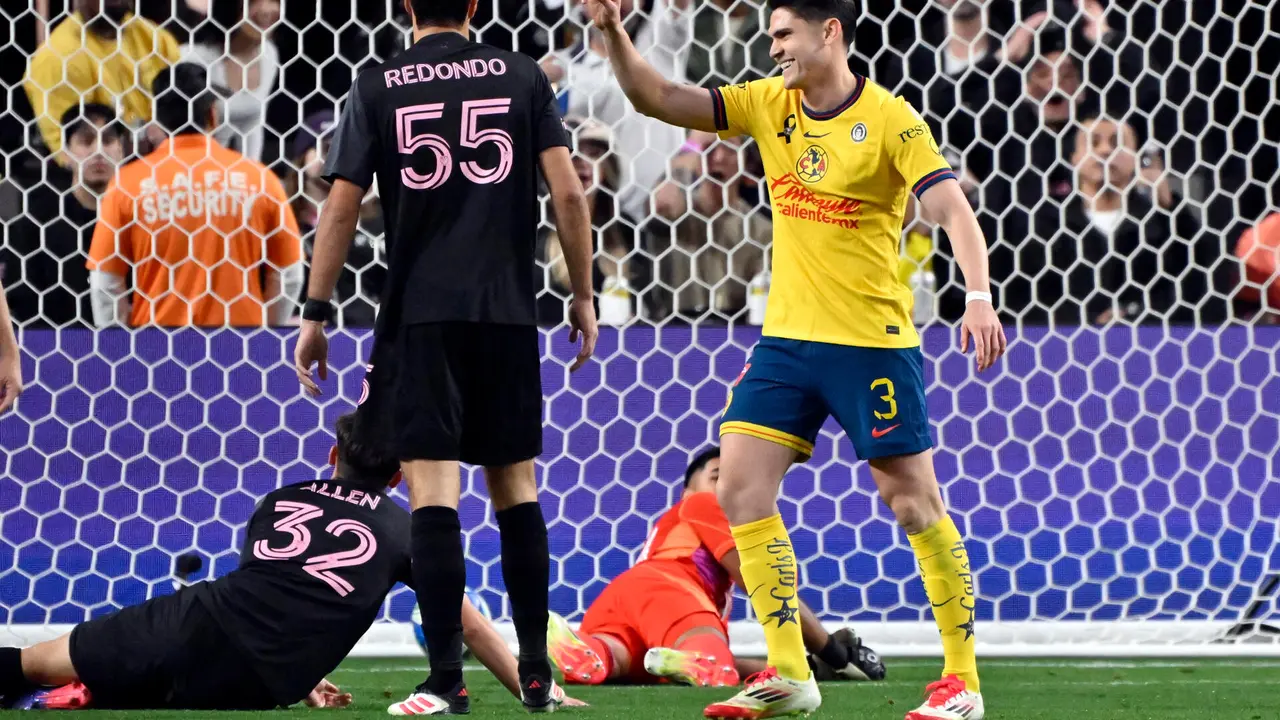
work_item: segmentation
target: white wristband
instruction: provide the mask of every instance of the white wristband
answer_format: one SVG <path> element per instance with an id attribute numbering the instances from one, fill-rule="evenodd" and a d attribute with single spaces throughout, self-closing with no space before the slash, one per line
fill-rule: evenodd
<path id="1" fill-rule="evenodd" d="M 966 293 L 965 300 L 966 306 L 971 303 L 977 301 L 984 301 L 988 303 L 993 303 L 993 297 L 990 292 L 976 291 L 970 291 Z"/>

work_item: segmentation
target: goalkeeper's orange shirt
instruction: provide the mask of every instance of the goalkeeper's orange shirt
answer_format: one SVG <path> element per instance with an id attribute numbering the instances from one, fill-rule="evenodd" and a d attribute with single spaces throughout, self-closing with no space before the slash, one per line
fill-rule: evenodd
<path id="1" fill-rule="evenodd" d="M 722 615 L 727 614 L 731 597 L 732 580 L 719 561 L 735 547 L 729 523 L 712 492 L 697 492 L 689 495 L 663 514 L 654 526 L 635 566 L 625 574 L 637 578 L 647 578 L 652 582 L 674 583 L 686 587 L 691 597 L 709 600 L 709 607 Z"/>
<path id="2" fill-rule="evenodd" d="M 152 153 L 123 167 L 103 197 L 87 263 L 89 269 L 126 277 L 132 272 L 133 299 L 130 326 L 262 326 L 269 321 L 263 299 L 263 269 L 283 269 L 301 261 L 301 241 L 298 225 L 279 178 L 263 165 L 222 146 L 203 134 L 181 134 L 163 143 Z"/>

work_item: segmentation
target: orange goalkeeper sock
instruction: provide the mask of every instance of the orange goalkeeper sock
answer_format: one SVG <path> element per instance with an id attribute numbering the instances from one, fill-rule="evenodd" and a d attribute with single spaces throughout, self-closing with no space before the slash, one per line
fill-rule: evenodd
<path id="1" fill-rule="evenodd" d="M 736 686 L 740 680 L 736 671 L 734 658 L 726 640 L 716 633 L 703 633 L 692 636 L 676 645 L 675 649 L 689 653 L 695 653 L 709 660 L 714 666 L 708 684 Z"/>
<path id="2" fill-rule="evenodd" d="M 588 635 L 582 638 L 595 653 L 604 667 L 602 672 L 596 673 L 592 676 L 591 681 L 579 684 L 602 684 L 613 676 L 615 663 L 612 651 L 606 642 L 594 635 Z M 564 679 L 570 680 L 567 674 Z"/>
<path id="3" fill-rule="evenodd" d="M 965 682 L 967 690 L 980 692 L 974 641 L 975 599 L 973 579 L 965 546 L 956 526 L 949 516 L 944 515 L 941 521 L 917 534 L 909 534 L 908 538 L 917 558 L 925 588 L 941 637 L 944 654 L 943 676 L 956 675 Z"/>

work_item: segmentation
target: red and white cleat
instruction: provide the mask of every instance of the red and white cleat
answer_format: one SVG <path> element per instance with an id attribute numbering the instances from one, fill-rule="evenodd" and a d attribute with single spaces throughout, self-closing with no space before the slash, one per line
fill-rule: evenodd
<path id="1" fill-rule="evenodd" d="M 407 699 L 387 707 L 388 714 L 395 716 L 434 715 L 462 715 L 469 714 L 469 696 L 464 683 L 459 682 L 450 692 L 439 694 L 430 692 L 426 683 L 419 685 Z"/>
<path id="2" fill-rule="evenodd" d="M 739 676 L 731 661 L 726 664 L 715 657 L 669 648 L 651 648 L 645 653 L 644 666 L 648 673 L 655 676 L 669 679 L 677 683 L 694 686 L 718 687 L 723 686 L 736 686 L 739 682 Z"/>
<path id="3" fill-rule="evenodd" d="M 54 688 L 40 690 L 26 698 L 16 709 L 47 710 L 75 710 L 88 708 L 91 704 L 91 695 L 86 686 L 78 682 Z"/>
<path id="4" fill-rule="evenodd" d="M 703 717 L 714 719 L 744 719 L 749 720 L 796 715 L 808 715 L 821 705 L 821 696 L 816 682 L 812 675 L 805 681 L 797 681 L 779 676 L 775 668 L 770 667 L 747 678 L 746 685 L 738 694 L 726 701 L 706 706 Z"/>
<path id="5" fill-rule="evenodd" d="M 607 670 L 602 660 L 590 646 L 580 638 L 565 619 L 552 612 L 549 618 L 547 644 L 549 658 L 564 675 L 565 684 L 599 685 L 607 680 Z"/>
<path id="6" fill-rule="evenodd" d="M 983 720 L 985 713 L 983 700 L 980 693 L 969 691 L 964 681 L 952 674 L 927 686 L 926 690 L 929 694 L 929 698 L 923 705 L 907 714 L 904 720 Z"/>

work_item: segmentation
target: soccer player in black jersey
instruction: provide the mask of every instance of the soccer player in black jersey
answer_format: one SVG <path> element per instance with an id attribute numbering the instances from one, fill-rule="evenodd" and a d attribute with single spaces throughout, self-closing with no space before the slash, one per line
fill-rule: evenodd
<path id="1" fill-rule="evenodd" d="M 404 0 L 415 26 L 413 46 L 391 60 L 360 72 L 347 97 L 323 173 L 333 185 L 318 226 L 308 296 L 294 362 L 301 383 L 313 395 L 320 394 L 311 367 L 327 377 L 324 323 L 333 316 L 332 292 L 354 233 L 361 199 L 376 177 L 386 222 L 388 277 L 378 316 L 361 412 L 385 420 L 383 437 L 395 447 L 408 485 L 413 513 L 413 574 L 417 585 L 434 589 L 418 596 L 431 673 L 412 696 L 439 701 L 463 690 L 459 614 L 465 587 L 464 557 L 458 513 L 461 462 L 483 466 L 501 537 L 502 569 L 519 644 L 524 703 L 531 712 L 555 709 L 547 694 L 551 671 L 546 652 L 549 576 L 547 529 L 537 501 L 534 460 L 541 452 L 542 399 L 534 288 L 539 166 L 547 183 L 574 292 L 569 311 L 570 341 L 583 337 L 574 370 L 592 354 L 597 327 L 592 305 L 590 224 L 584 195 L 570 158 L 568 137 L 547 78 L 531 58 L 473 42 L 467 36 L 477 0 Z"/>
<path id="2" fill-rule="evenodd" d="M 301 701 L 314 706 L 343 706 L 352 699 L 323 678 L 343 660 L 377 617 L 386 595 L 397 582 L 410 580 L 409 515 L 384 493 L 399 471 L 396 460 L 363 440 L 359 422 L 350 414 L 337 422 L 336 468 L 333 479 L 296 484 L 273 491 L 262 500 L 249 522 L 239 568 L 213 582 L 202 582 L 79 625 L 68 634 L 26 649 L 0 648 L 0 694 L 6 707 L 25 697 L 36 707 L 150 708 L 248 710 L 288 706 Z M 466 605 L 467 645 L 519 697 L 516 663 L 498 633 L 478 611 Z M 453 698 L 452 712 L 465 712 L 467 697 Z M 31 693 L 42 686 L 62 686 L 50 691 Z M 552 688 L 556 700 L 564 701 L 560 688 Z"/>

